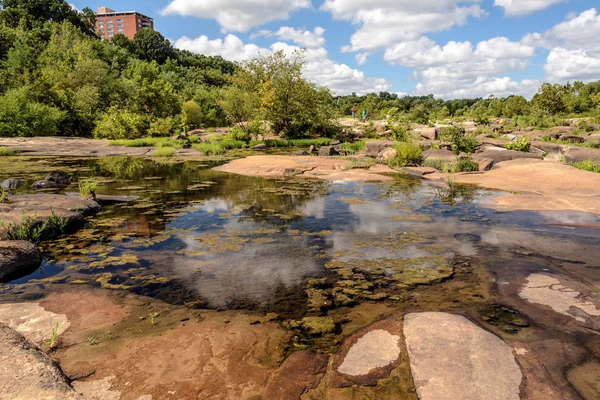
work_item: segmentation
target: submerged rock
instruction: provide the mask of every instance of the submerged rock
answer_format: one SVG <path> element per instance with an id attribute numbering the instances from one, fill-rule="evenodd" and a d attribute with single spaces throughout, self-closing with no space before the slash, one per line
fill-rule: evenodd
<path id="1" fill-rule="evenodd" d="M 55 182 L 46 180 L 41 180 L 33 183 L 31 186 L 32 189 L 56 189 L 60 188 L 60 185 Z"/>
<path id="2" fill-rule="evenodd" d="M 8 275 L 17 273 L 20 271 L 28 271 L 36 268 L 40 266 L 42 258 L 39 249 L 34 244 L 24 241 L 0 241 L 0 279 L 2 279 Z"/>
<path id="3" fill-rule="evenodd" d="M 368 374 L 375 369 L 385 367 L 393 363 L 399 358 L 400 352 L 400 337 L 392 334 L 385 330 L 379 329 L 368 332 L 357 341 L 349 350 L 343 362 L 338 368 L 338 372 L 352 376 L 360 376 Z"/>
<path id="4" fill-rule="evenodd" d="M 413 377 L 420 400 L 519 400 L 520 385 L 522 380 L 522 374 L 510 347 L 499 338 L 480 328 L 462 316 L 437 312 L 407 314 L 404 319 L 404 331 Z"/>
<path id="5" fill-rule="evenodd" d="M 302 327 L 310 334 L 316 336 L 324 335 L 330 333 L 334 332 L 335 328 L 335 324 L 332 318 L 326 317 L 306 317 L 302 319 Z"/>
<path id="6" fill-rule="evenodd" d="M 65 400 L 82 398 L 69 386 L 67 378 L 56 362 L 20 334 L 0 322 L 0 383 L 2 381 L 0 397 L 8 399 L 58 399 Z"/>
<path id="7" fill-rule="evenodd" d="M 8 190 L 12 190 L 17 189 L 23 186 L 24 182 L 20 180 L 16 179 L 7 179 L 1 182 L 0 183 L 0 187 L 1 187 Z"/>

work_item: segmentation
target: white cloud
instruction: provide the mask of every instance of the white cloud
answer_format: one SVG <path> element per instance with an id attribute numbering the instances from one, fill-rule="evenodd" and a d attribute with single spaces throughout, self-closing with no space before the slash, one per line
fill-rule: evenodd
<path id="1" fill-rule="evenodd" d="M 310 0 L 173 0 L 161 11 L 161 15 L 173 15 L 192 16 L 200 18 L 214 19 L 220 24 L 223 33 L 228 32 L 244 32 L 255 26 L 259 26 L 271 21 L 288 19 L 291 12 L 300 9 L 313 7 Z"/>
<path id="2" fill-rule="evenodd" d="M 342 51 L 362 51 L 386 48 L 400 41 L 407 41 L 416 40 L 423 34 L 429 32 L 436 32 L 448 29 L 454 26 L 466 24 L 469 17 L 482 17 L 485 13 L 478 4 L 479 0 L 423 0 L 419 1 L 409 0 L 374 0 L 367 2 L 360 0 L 326 0 L 320 9 L 330 12 L 334 19 L 348 20 L 357 26 L 357 31 L 352 35 L 350 45 L 344 47 Z"/>
<path id="3" fill-rule="evenodd" d="M 535 50 L 533 46 L 519 42 L 514 42 L 502 37 L 497 37 L 478 43 L 475 47 L 469 42 L 449 42 L 443 47 L 426 37 L 422 37 L 418 40 L 403 42 L 389 48 L 384 54 L 384 59 L 392 64 L 415 68 L 414 76 L 419 82 L 415 91 L 421 94 L 427 94 L 432 93 L 442 97 L 470 96 L 477 96 L 489 92 L 505 93 L 508 89 L 518 87 L 508 78 L 494 76 L 507 72 L 526 68 L 529 63 L 528 58 L 534 55 Z"/>
<path id="4" fill-rule="evenodd" d="M 494 5 L 500 7 L 504 8 L 505 14 L 508 16 L 521 16 L 545 9 L 555 4 L 567 1 L 568 0 L 495 0 Z"/>
<path id="5" fill-rule="evenodd" d="M 360 66 L 365 64 L 367 61 L 369 54 L 368 52 L 363 52 L 361 53 L 357 53 L 355 57 L 358 65 Z"/>
<path id="6" fill-rule="evenodd" d="M 276 37 L 280 40 L 287 41 L 291 41 L 303 48 L 312 49 L 322 47 L 325 43 L 324 33 L 325 29 L 321 27 L 317 27 L 312 31 L 296 29 L 286 26 L 278 28 L 280 29 L 274 32 L 266 30 L 259 31 L 258 33 L 251 35 L 251 39 L 261 36 L 266 37 Z"/>
<path id="7" fill-rule="evenodd" d="M 597 79 L 600 75 L 600 43 L 597 39 L 600 35 L 600 16 L 596 9 L 592 8 L 577 15 L 568 15 L 566 20 L 556 25 L 544 33 L 535 33 L 526 35 L 522 41 L 529 44 L 544 47 L 550 50 L 544 68 L 546 79 L 552 82 L 563 82 L 577 80 L 587 81 Z"/>
<path id="8" fill-rule="evenodd" d="M 238 62 L 250 59 L 256 56 L 261 52 L 268 52 L 270 51 L 253 44 L 244 44 L 243 41 L 233 34 L 229 34 L 223 39 L 218 39 L 210 40 L 207 36 L 203 35 L 194 39 L 189 38 L 185 36 L 179 39 L 175 42 L 174 47 L 190 51 L 194 53 L 210 56 L 221 56 L 228 60 Z"/>
<path id="9" fill-rule="evenodd" d="M 311 44 L 311 47 L 306 47 L 306 61 L 304 72 L 306 78 L 320 85 L 329 87 L 335 94 L 348 94 L 354 92 L 361 94 L 373 92 L 387 91 L 391 90 L 391 83 L 385 79 L 368 77 L 362 71 L 352 68 L 345 64 L 338 63 L 330 59 L 327 51 L 323 46 L 318 47 L 314 46 L 315 38 L 318 42 L 324 31 L 318 28 L 308 34 L 304 31 L 290 29 L 277 30 L 280 34 L 275 35 L 281 40 L 286 40 L 299 44 Z M 175 47 L 188 50 L 195 53 L 215 56 L 219 55 L 226 59 L 234 61 L 242 61 L 250 59 L 262 52 L 273 52 L 281 50 L 289 56 L 296 50 L 300 50 L 301 46 L 280 42 L 273 43 L 269 49 L 262 48 L 254 44 L 245 44 L 240 38 L 230 33 L 223 39 L 216 39 L 210 40 L 204 35 L 192 40 L 184 36 L 175 42 Z M 261 36 L 269 36 L 271 33 L 259 32 Z M 312 35 L 311 39 L 306 39 Z"/>
<path id="10" fill-rule="evenodd" d="M 466 79 L 458 81 L 453 79 L 448 79 L 440 78 L 430 82 L 426 86 L 420 83 L 416 85 L 416 94 L 427 94 L 434 93 L 436 96 L 444 98 L 460 98 L 487 97 L 492 94 L 498 97 L 513 95 L 521 95 L 527 98 L 531 98 L 536 92 L 542 82 L 535 80 L 523 80 L 520 82 L 512 80 L 510 77 L 492 77 L 480 76 L 473 79 Z"/>

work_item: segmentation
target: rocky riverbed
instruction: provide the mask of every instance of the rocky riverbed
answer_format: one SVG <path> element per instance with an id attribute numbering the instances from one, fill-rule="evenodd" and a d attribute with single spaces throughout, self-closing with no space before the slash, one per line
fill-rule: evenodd
<path id="1" fill-rule="evenodd" d="M 0 207 L 0 219 L 16 223 L 28 212 L 41 221 L 55 214 L 67 220 L 69 229 L 50 228 L 37 247 L 13 241 L 0 245 L 0 263 L 14 266 L 15 255 L 31 261 L 32 267 L 6 275 L 0 288 L 1 396 L 9 398 L 161 399 L 165 398 L 280 399 L 597 399 L 600 392 L 597 379 L 600 368 L 599 226 L 595 175 L 540 157 L 495 160 L 489 172 L 455 174 L 456 185 L 449 191 L 448 176 L 429 168 L 390 169 L 386 167 L 350 168 L 353 159 L 267 155 L 243 159 L 219 166 L 202 159 L 155 161 L 132 157 L 73 159 L 23 157 L 1 162 L 5 176 L 23 181 Z M 66 171 L 76 181 L 40 194 L 30 186 L 54 171 Z M 76 182 L 96 180 L 98 202 L 78 199 Z"/>

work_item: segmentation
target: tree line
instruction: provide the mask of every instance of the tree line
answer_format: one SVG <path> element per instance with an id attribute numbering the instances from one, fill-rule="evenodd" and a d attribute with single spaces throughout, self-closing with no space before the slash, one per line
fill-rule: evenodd
<path id="1" fill-rule="evenodd" d="M 441 100 L 432 96 L 400 96 L 386 92 L 364 95 L 333 96 L 328 89 L 307 81 L 302 74 L 304 60 L 302 51 L 287 57 L 283 52 L 263 55 L 244 63 L 232 63 L 220 57 L 209 57 L 174 48 L 160 33 L 149 29 L 140 30 L 132 40 L 118 33 L 110 40 L 101 40 L 95 33 L 95 18 L 92 9 L 74 10 L 65 0 L 0 0 L 0 136 L 66 135 L 116 139 L 127 139 L 145 136 L 164 136 L 192 129 L 236 125 L 243 136 L 257 135 L 267 129 L 288 137 L 312 135 L 333 136 L 342 129 L 335 124 L 335 118 L 350 115 L 352 107 L 368 110 L 372 118 L 390 118 L 424 124 L 451 118 L 470 118 L 482 123 L 493 117 L 519 118 L 523 124 L 539 125 L 557 116 L 577 115 L 600 116 L 600 82 L 553 85 L 545 83 L 530 102 L 519 95 L 501 98 Z"/>

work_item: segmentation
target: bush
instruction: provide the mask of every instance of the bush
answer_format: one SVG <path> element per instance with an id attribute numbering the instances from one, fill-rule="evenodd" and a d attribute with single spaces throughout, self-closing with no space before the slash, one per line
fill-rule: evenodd
<path id="1" fill-rule="evenodd" d="M 396 158 L 388 162 L 391 166 L 398 166 L 419 165 L 422 161 L 422 150 L 419 144 L 414 143 L 409 141 L 410 142 L 403 142 L 396 145 L 395 147 L 397 154 Z"/>
<path id="2" fill-rule="evenodd" d="M 18 155 L 20 152 L 21 151 L 10 148 L 4 147 L 0 147 L 0 156 L 11 156 Z"/>
<path id="3" fill-rule="evenodd" d="M 175 127 L 174 121 L 172 117 L 168 117 L 164 118 L 159 118 L 154 121 L 150 123 L 150 128 L 149 126 L 148 134 L 154 137 L 162 137 L 169 136 L 173 135 Z"/>
<path id="4" fill-rule="evenodd" d="M 251 138 L 250 132 L 246 131 L 245 131 L 238 126 L 234 126 L 230 131 L 230 135 L 229 135 L 231 139 L 236 140 L 243 141 L 247 143 L 250 142 Z"/>
<path id="5" fill-rule="evenodd" d="M 530 148 L 530 144 L 528 141 L 527 137 L 523 137 L 521 138 L 520 138 L 515 141 L 506 143 L 505 147 L 509 150 L 512 150 L 525 152 L 529 152 Z"/>
<path id="6" fill-rule="evenodd" d="M 140 137 L 144 127 L 144 120 L 142 116 L 132 113 L 128 111 L 115 108 L 112 108 L 103 115 L 97 123 L 96 127 L 94 130 L 94 137 L 98 139 L 134 139 Z"/>
<path id="7" fill-rule="evenodd" d="M 153 157 L 170 157 L 174 155 L 176 151 L 174 148 L 170 147 L 159 147 L 154 150 L 152 154 Z"/>
<path id="8" fill-rule="evenodd" d="M 456 171 L 459 172 L 474 172 L 479 171 L 479 164 L 469 158 L 464 158 L 460 160 L 459 160 L 456 166 Z"/>
<path id="9" fill-rule="evenodd" d="M 464 158 L 456 162 L 450 162 L 437 159 L 433 160 L 427 160 L 424 164 L 424 166 L 436 169 L 440 171 L 465 172 L 472 172 L 479 171 L 479 166 L 476 162 L 469 158 Z"/>
<path id="10" fill-rule="evenodd" d="M 51 136 L 59 134 L 59 125 L 65 116 L 65 113 L 56 108 L 36 102 L 31 97 L 27 88 L 21 88 L 10 90 L 0 97 L 0 137 L 14 137 Z"/>
<path id="11" fill-rule="evenodd" d="M 590 160 L 585 160 L 585 161 L 569 164 L 576 168 L 587 171 L 591 172 L 600 173 L 600 164 L 595 164 Z"/>
<path id="12" fill-rule="evenodd" d="M 79 184 L 79 194 L 81 199 L 86 199 L 91 195 L 95 195 L 96 193 L 97 185 L 97 181 L 93 180 L 90 180 L 86 181 L 80 181 Z"/>
<path id="13" fill-rule="evenodd" d="M 182 109 L 183 121 L 186 131 L 190 129 L 194 129 L 200 127 L 202 123 L 202 111 L 199 105 L 195 101 L 191 100 L 182 105 Z"/>
<path id="14" fill-rule="evenodd" d="M 352 143 L 347 143 L 349 142 L 343 143 L 340 145 L 341 149 L 345 151 L 350 151 L 357 152 L 363 149 L 366 144 L 366 139 L 365 139 Z"/>
<path id="15" fill-rule="evenodd" d="M 472 153 L 478 148 L 479 144 L 475 136 L 476 135 L 467 134 L 463 128 L 459 128 L 454 126 L 451 126 L 440 129 L 438 133 L 441 140 L 447 141 L 451 142 L 452 146 L 452 150 L 455 154 L 459 154 L 462 152 L 468 153 Z"/>

